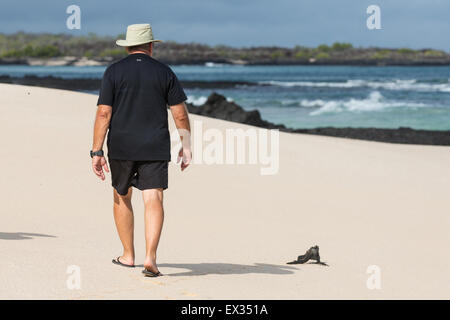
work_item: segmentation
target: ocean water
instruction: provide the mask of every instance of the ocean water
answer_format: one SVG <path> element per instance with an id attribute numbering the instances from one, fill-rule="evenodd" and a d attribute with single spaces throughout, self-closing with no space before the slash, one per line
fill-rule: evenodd
<path id="1" fill-rule="evenodd" d="M 258 109 L 264 119 L 276 123 L 281 123 L 293 128 L 310 128 L 327 126 L 342 127 L 370 127 L 387 128 L 410 127 L 418 129 L 443 130 L 450 130 L 450 67 L 371 67 L 349 66 L 234 66 L 209 63 L 201 66 L 171 66 L 180 80 L 211 81 L 243 81 L 252 82 L 258 85 L 221 89 L 186 89 L 189 101 L 197 105 L 204 103 L 211 92 L 216 91 L 248 110 Z M 106 67 L 84 67 L 0 66 L 0 75 L 21 76 L 28 74 L 40 76 L 50 75 L 67 78 L 100 78 Z"/>

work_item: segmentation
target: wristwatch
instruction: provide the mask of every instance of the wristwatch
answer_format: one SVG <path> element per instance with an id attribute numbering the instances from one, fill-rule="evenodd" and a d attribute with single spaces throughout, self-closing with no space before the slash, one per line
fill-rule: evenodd
<path id="1" fill-rule="evenodd" d="M 103 150 L 99 150 L 94 152 L 94 151 L 91 150 L 90 153 L 91 158 L 93 158 L 95 156 L 104 156 L 104 154 Z"/>

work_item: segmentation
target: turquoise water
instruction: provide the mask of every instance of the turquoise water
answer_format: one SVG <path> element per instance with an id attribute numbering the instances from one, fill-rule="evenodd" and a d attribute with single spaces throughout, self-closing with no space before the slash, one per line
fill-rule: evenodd
<path id="1" fill-rule="evenodd" d="M 235 66 L 215 64 L 210 64 L 203 66 L 172 66 L 180 80 L 215 81 L 247 81 L 257 83 L 257 86 L 240 86 L 235 88 L 214 90 L 239 104 L 246 109 L 258 109 L 264 119 L 296 128 L 310 128 L 326 126 L 343 127 L 347 126 L 358 127 L 373 127 L 386 128 L 409 127 L 419 129 L 450 130 L 450 67 L 367 67 L 345 66 Z M 82 67 L 0 66 L 0 75 L 20 76 L 31 74 L 41 76 L 50 75 L 68 78 L 94 78 L 101 77 L 105 67 Z M 190 102 L 201 105 L 213 89 L 186 89 Z"/>

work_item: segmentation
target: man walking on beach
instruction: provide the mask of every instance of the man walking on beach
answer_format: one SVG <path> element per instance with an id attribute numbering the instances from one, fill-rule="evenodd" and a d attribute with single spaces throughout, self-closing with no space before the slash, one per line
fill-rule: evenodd
<path id="1" fill-rule="evenodd" d="M 168 187 L 168 163 L 170 159 L 170 137 L 168 129 L 168 117 L 167 106 L 169 106 L 182 141 L 182 147 L 179 153 L 182 171 L 188 166 L 192 156 L 190 146 L 190 124 L 185 104 L 186 96 L 176 76 L 168 66 L 152 58 L 153 42 L 160 42 L 154 39 L 150 24 L 139 24 L 127 26 L 126 40 L 117 40 L 117 45 L 125 47 L 129 55 L 108 67 L 104 74 L 100 91 L 94 129 L 93 147 L 91 151 L 93 172 L 103 181 L 109 169 L 102 150 L 107 131 L 108 159 L 114 191 L 114 217 L 118 233 L 123 246 L 123 254 L 112 261 L 116 264 L 127 267 L 134 267 L 135 260 L 134 239 L 134 219 L 131 200 L 133 186 L 142 191 L 145 208 L 145 229 L 146 251 L 143 273 L 147 276 L 160 276 L 156 261 L 156 253 L 162 229 L 164 217 L 163 204 L 163 190 Z"/>

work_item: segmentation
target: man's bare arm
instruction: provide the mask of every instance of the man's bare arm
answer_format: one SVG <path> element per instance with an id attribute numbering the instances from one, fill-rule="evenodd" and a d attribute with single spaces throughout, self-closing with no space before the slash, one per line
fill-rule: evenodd
<path id="1" fill-rule="evenodd" d="M 107 105 L 99 105 L 97 110 L 94 127 L 93 144 L 92 150 L 95 151 L 102 150 L 107 131 L 108 130 L 112 114 L 112 107 Z M 103 180 L 105 179 L 105 175 L 102 168 L 104 168 L 106 172 L 109 172 L 109 167 L 108 169 L 107 163 L 104 157 L 94 156 L 92 160 L 92 164 L 93 170 L 96 175 Z"/>
<path id="2" fill-rule="evenodd" d="M 184 102 L 177 105 L 169 106 L 176 126 L 180 135 L 182 143 L 182 147 L 179 153 L 179 159 L 182 157 L 181 170 L 183 170 L 190 164 L 192 157 L 191 147 L 190 130 L 190 124 L 188 112 Z"/>

